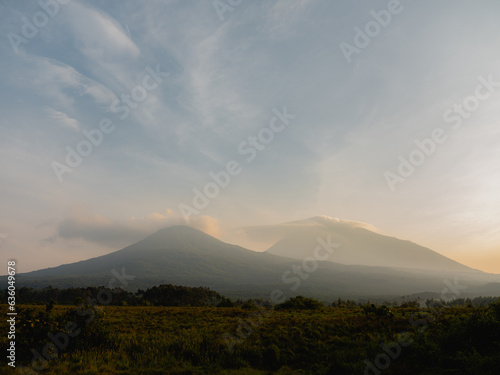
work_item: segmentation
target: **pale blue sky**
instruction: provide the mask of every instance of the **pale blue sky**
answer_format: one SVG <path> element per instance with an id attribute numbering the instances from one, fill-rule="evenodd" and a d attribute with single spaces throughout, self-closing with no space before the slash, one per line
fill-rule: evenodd
<path id="1" fill-rule="evenodd" d="M 445 112 L 474 93 L 481 76 L 500 83 L 500 4 L 495 1 L 401 1 L 397 13 L 348 63 L 339 45 L 344 42 L 354 46 L 355 28 L 364 29 L 374 18 L 370 11 L 384 11 L 392 1 L 359 1 L 295 0 L 243 1 L 218 17 L 212 1 L 69 1 L 44 20 L 38 1 L 1 0 L 0 5 L 0 182 L 0 232 L 9 235 L 0 244 L 2 262 L 11 257 L 17 258 L 21 272 L 75 261 L 113 251 L 163 226 L 184 222 L 179 212 L 179 204 L 192 205 L 193 188 L 202 189 L 210 180 L 209 172 L 223 170 L 230 159 L 239 162 L 241 169 L 191 224 L 228 241 L 240 242 L 231 230 L 240 226 L 283 222 L 322 214 L 370 223 L 382 233 L 417 242 L 474 267 L 500 273 L 500 148 L 500 88 L 493 89 L 456 131 L 442 119 Z M 416 148 L 414 140 L 428 138 L 436 128 L 445 129 L 447 140 L 392 192 L 383 173 L 397 172 L 400 155 L 406 158 Z M 103 118 L 109 118 L 115 127 L 71 173 L 64 173 L 61 184 L 51 166 L 54 161 L 65 163 L 68 146 L 74 149 Z M 276 108 L 297 116 L 250 162 L 238 150 L 239 145 L 268 125 Z M 111 105 L 143 82 L 149 68 L 169 73 L 123 120 Z M 11 41 L 13 33 L 22 36 L 23 18 L 38 23 L 37 33 L 14 50 Z"/>

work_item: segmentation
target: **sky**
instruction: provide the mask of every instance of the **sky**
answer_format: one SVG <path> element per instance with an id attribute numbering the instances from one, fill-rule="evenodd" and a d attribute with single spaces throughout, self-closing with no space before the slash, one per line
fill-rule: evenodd
<path id="1" fill-rule="evenodd" d="M 323 215 L 367 223 L 381 233 L 415 242 L 477 269 L 500 274 L 500 24 L 498 20 L 500 2 L 436 1 L 221 0 L 101 1 L 58 0 L 30 1 L 0 0 L 0 263 L 16 258 L 18 273 L 55 266 L 110 253 L 169 225 L 189 224 L 223 240 L 263 251 L 270 243 L 252 243 L 239 235 L 238 227 L 269 225 Z"/>

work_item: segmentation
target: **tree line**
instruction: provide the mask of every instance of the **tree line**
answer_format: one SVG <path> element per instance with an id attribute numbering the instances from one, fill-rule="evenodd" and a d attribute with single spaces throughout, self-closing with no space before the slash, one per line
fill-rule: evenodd
<path id="1" fill-rule="evenodd" d="M 217 292 L 205 287 L 192 287 L 180 286 L 169 284 L 164 284 L 144 290 L 139 290 L 135 293 L 124 290 L 120 288 L 92 287 L 82 287 L 61 289 L 50 286 L 40 289 L 25 287 L 17 289 L 16 304 L 46 304 L 71 305 L 75 304 L 77 300 L 82 299 L 85 301 L 94 300 L 100 295 L 104 295 L 112 296 L 110 301 L 106 301 L 106 305 L 119 306 L 206 306 L 231 305 L 230 300 Z M 1 300 L 6 301 L 8 295 L 7 290 L 2 290 L 0 293 Z"/>
<path id="2" fill-rule="evenodd" d="M 119 306 L 194 306 L 198 307 L 207 306 L 251 308 L 256 305 L 271 307 L 271 303 L 261 299 L 249 299 L 245 301 L 239 299 L 234 301 L 207 287 L 191 287 L 168 284 L 163 284 L 143 290 L 140 289 L 135 293 L 118 288 L 95 287 L 91 286 L 87 287 L 56 288 L 49 286 L 42 288 L 20 287 L 17 291 L 16 300 L 17 304 L 42 304 L 74 305 L 77 300 L 81 298 L 85 301 L 94 300 L 100 295 L 112 296 L 111 301 L 106 301 L 106 305 Z M 431 307 L 469 307 L 487 306 L 493 302 L 498 301 L 498 297 L 477 297 L 473 298 L 459 298 L 448 301 L 429 299 L 422 301 L 418 298 L 396 302 L 385 302 L 381 305 L 391 307 L 417 308 L 422 306 Z M 337 299 L 330 303 L 324 303 L 312 298 L 298 296 L 289 299 L 281 304 L 274 306 L 278 309 L 317 309 L 328 306 L 336 308 L 369 307 L 373 305 L 370 301 L 360 301 Z M 8 289 L 0 290 L 0 301 L 7 301 Z M 381 304 L 375 303 L 377 307 Z"/>

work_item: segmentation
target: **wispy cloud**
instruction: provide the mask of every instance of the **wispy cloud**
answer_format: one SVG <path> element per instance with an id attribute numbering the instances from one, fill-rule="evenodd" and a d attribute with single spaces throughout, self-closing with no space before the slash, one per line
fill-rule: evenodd
<path id="1" fill-rule="evenodd" d="M 128 32 L 114 19 L 108 14 L 96 8 L 82 2 L 73 1 L 65 10 L 69 16 L 70 26 L 75 34 L 75 38 L 82 44 L 80 51 L 88 58 L 102 64 L 115 62 L 117 57 L 136 58 L 140 57 L 140 49 L 132 40 Z"/>
<path id="2" fill-rule="evenodd" d="M 50 100 L 50 102 L 58 105 L 66 109 L 73 109 L 76 102 L 86 98 L 91 100 L 94 103 L 101 106 L 108 106 L 115 99 L 115 95 L 107 87 L 96 81 L 81 73 L 75 68 L 63 62 L 50 58 L 35 56 L 25 56 L 22 60 L 25 68 L 30 70 L 20 72 L 16 76 L 11 78 L 11 82 L 15 79 L 19 83 L 29 85 L 34 88 L 39 95 Z"/>
<path id="3" fill-rule="evenodd" d="M 76 131 L 79 131 L 81 127 L 79 123 L 76 119 L 70 117 L 65 113 L 56 110 L 52 108 L 45 108 L 45 110 L 51 119 L 55 121 L 61 125 L 61 126 L 72 129 Z"/>
<path id="4" fill-rule="evenodd" d="M 315 0 L 278 0 L 277 2 L 271 3 L 265 5 L 265 21 L 261 27 L 261 29 L 269 37 L 273 39 L 287 39 L 291 38 L 298 33 L 298 29 L 293 27 L 298 20 L 303 21 L 304 19 L 304 13 L 307 9 L 307 7 Z"/>

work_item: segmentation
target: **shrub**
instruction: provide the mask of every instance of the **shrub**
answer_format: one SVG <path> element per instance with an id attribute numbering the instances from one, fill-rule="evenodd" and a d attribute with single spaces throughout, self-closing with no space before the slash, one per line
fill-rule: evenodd
<path id="1" fill-rule="evenodd" d="M 500 322 L 500 298 L 498 301 L 490 304 L 490 306 L 489 306 L 492 311 L 494 316 L 495 316 L 496 320 Z"/>
<path id="2" fill-rule="evenodd" d="M 362 307 L 364 311 L 364 312 L 367 316 L 371 314 L 378 316 L 380 316 L 393 317 L 394 315 L 387 306 L 383 305 L 378 307 L 373 304 Z"/>
<path id="3" fill-rule="evenodd" d="M 18 313 L 20 317 L 16 337 L 16 347 L 20 363 L 26 363 L 33 358 L 32 350 L 42 353 L 44 347 L 53 345 L 49 337 L 60 337 L 65 336 L 67 340 L 66 344 L 58 350 L 55 354 L 60 355 L 76 351 L 84 351 L 93 348 L 101 347 L 112 348 L 113 344 L 107 328 L 104 322 L 104 314 L 99 310 L 85 302 L 77 307 L 58 315 L 54 311 L 53 303 L 49 302 L 46 306 L 45 310 L 36 310 L 32 308 L 18 308 Z"/>
<path id="4" fill-rule="evenodd" d="M 276 310 L 315 310 L 320 309 L 324 306 L 321 302 L 315 299 L 301 296 L 296 296 L 298 297 L 293 297 L 282 303 L 275 306 Z"/>

